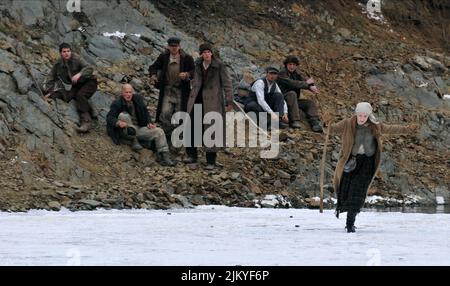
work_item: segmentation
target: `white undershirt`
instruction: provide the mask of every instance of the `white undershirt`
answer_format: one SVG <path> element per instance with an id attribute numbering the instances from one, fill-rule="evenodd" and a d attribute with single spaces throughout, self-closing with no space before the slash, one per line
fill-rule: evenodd
<path id="1" fill-rule="evenodd" d="M 357 154 L 365 154 L 365 151 L 364 146 L 362 143 L 359 147 Z"/>
<path id="2" fill-rule="evenodd" d="M 273 111 L 267 103 L 264 98 L 264 82 L 261 78 L 254 83 L 252 87 L 252 91 L 256 93 L 257 101 L 259 105 L 263 108 L 263 110 L 269 113 L 273 113 Z M 281 91 L 278 85 L 274 82 L 270 83 L 268 80 L 268 90 L 269 92 L 274 84 L 276 85 L 275 90 L 275 92 L 281 93 Z M 287 114 L 288 112 L 286 101 L 284 101 L 284 113 Z"/>

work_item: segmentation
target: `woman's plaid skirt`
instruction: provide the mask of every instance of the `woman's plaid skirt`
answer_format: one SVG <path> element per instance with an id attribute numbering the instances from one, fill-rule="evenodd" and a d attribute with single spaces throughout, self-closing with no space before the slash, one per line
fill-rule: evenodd
<path id="1" fill-rule="evenodd" d="M 363 154 L 358 154 L 356 157 L 356 166 L 354 170 L 348 173 L 344 172 L 341 181 L 339 190 L 337 194 L 338 199 L 336 211 L 337 215 L 341 212 L 350 212 L 348 211 L 359 213 L 365 202 L 369 185 L 373 177 L 375 170 L 375 156 L 368 157 Z"/>

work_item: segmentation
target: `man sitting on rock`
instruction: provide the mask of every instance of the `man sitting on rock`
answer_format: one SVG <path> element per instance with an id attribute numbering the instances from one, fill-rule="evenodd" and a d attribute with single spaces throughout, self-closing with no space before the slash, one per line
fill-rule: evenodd
<path id="1" fill-rule="evenodd" d="M 290 55 L 284 61 L 284 68 L 280 73 L 278 77 L 277 82 L 284 95 L 285 99 L 287 103 L 290 116 L 291 128 L 300 128 L 300 109 L 305 113 L 313 131 L 316 132 L 322 132 L 322 128 L 319 117 L 317 105 L 313 101 L 306 99 L 300 99 L 301 90 L 305 89 L 315 93 L 319 93 L 318 89 L 315 85 L 314 79 L 310 78 L 306 80 L 297 70 L 299 63 L 298 57 Z"/>
<path id="2" fill-rule="evenodd" d="M 94 115 L 93 109 L 89 103 L 89 98 L 97 91 L 97 80 L 93 73 L 93 68 L 88 66 L 81 58 L 77 58 L 72 55 L 71 46 L 66 43 L 62 43 L 59 47 L 59 51 L 61 57 L 53 67 L 44 87 L 47 93 L 44 97 L 44 101 L 50 98 L 58 98 L 68 102 L 73 99 L 75 99 L 78 113 L 80 117 L 80 125 L 77 129 L 78 132 L 83 133 L 88 132 L 91 126 L 92 119 Z"/>
<path id="3" fill-rule="evenodd" d="M 114 101 L 111 105 L 110 110 L 107 115 L 107 132 L 115 144 L 127 143 L 131 145 L 133 150 L 136 151 L 143 149 L 141 143 L 147 146 L 154 144 L 156 149 L 159 163 L 164 166 L 174 166 L 175 164 L 170 158 L 169 153 L 169 149 L 164 131 L 151 122 L 150 116 L 142 97 L 138 94 L 134 94 L 134 88 L 129 84 L 124 84 L 122 88 L 121 97 Z"/>
<path id="4" fill-rule="evenodd" d="M 279 121 L 279 126 L 281 129 L 288 127 L 288 109 L 280 89 L 276 82 L 278 76 L 279 70 L 273 66 L 266 67 L 266 77 L 257 80 L 253 83 L 247 104 L 245 106 L 245 112 L 254 112 L 259 115 L 259 112 L 266 112 L 274 120 Z"/>

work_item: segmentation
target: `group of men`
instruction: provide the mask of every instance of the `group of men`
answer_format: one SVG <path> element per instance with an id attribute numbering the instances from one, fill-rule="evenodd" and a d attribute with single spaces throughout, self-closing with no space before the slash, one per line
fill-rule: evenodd
<path id="1" fill-rule="evenodd" d="M 192 130 L 196 126 L 202 126 L 202 133 L 210 126 L 203 123 L 203 116 L 209 112 L 217 112 L 225 117 L 225 112 L 233 110 L 233 94 L 231 78 L 225 65 L 214 56 L 212 46 L 206 43 L 199 46 L 200 58 L 196 60 L 181 49 L 180 39 L 172 37 L 168 39 L 168 47 L 149 68 L 150 82 L 160 91 L 155 121 L 153 123 L 143 98 L 128 83 L 122 86 L 121 96 L 113 102 L 107 115 L 107 132 L 115 144 L 129 144 L 133 150 L 138 151 L 145 147 L 156 150 L 159 163 L 166 166 L 174 166 L 169 150 L 171 134 L 176 126 L 171 121 L 173 114 L 181 110 L 190 114 Z M 279 124 L 280 128 L 300 128 L 301 110 L 305 113 L 313 131 L 322 132 L 316 104 L 312 101 L 300 98 L 301 89 L 305 89 L 315 93 L 319 92 L 312 78 L 306 79 L 298 72 L 299 60 L 294 56 L 288 56 L 284 62 L 284 69 L 280 71 L 274 66 L 269 66 L 266 70 L 266 76 L 253 82 L 245 106 L 245 111 L 266 114 Z M 59 49 L 61 57 L 54 66 L 45 87 L 46 93 L 44 99 L 57 98 L 67 101 L 75 99 L 81 125 L 76 130 L 82 133 L 88 132 L 95 114 L 88 100 L 97 91 L 97 81 L 92 68 L 79 58 L 73 57 L 70 45 L 63 43 Z M 198 147 L 205 147 L 195 143 L 192 138 L 192 144 L 186 148 L 186 157 L 183 161 L 188 165 L 198 162 Z M 210 170 L 221 166 L 216 162 L 218 147 L 205 148 L 207 164 L 206 169 Z M 201 105 L 200 125 L 195 124 L 194 105 Z"/>
<path id="2" fill-rule="evenodd" d="M 290 55 L 283 61 L 284 67 L 281 71 L 276 66 L 270 66 L 266 68 L 266 76 L 257 80 L 252 85 L 248 97 L 245 101 L 245 111 L 258 113 L 263 112 L 267 113 L 274 121 L 278 120 L 280 129 L 290 127 L 296 129 L 301 128 L 300 122 L 301 120 L 301 113 L 303 111 L 311 126 L 311 129 L 315 132 L 322 132 L 322 128 L 320 120 L 317 106 L 314 101 L 307 99 L 301 99 L 301 89 L 309 90 L 314 93 L 320 93 L 313 78 L 305 79 L 303 75 L 298 71 L 299 59 L 295 56 Z"/>

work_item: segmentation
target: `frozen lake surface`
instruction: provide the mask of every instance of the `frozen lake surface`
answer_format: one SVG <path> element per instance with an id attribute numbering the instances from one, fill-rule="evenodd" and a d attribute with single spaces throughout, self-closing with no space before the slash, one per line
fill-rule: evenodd
<path id="1" fill-rule="evenodd" d="M 33 211 L 26 213 L 0 213 L 0 265 L 233 265 L 450 265 L 450 214 L 430 214 L 387 212 L 363 212 L 356 218 L 357 233 L 348 234 L 344 231 L 345 214 L 338 220 L 330 210 L 320 214 L 318 210 L 229 208 L 221 206 L 205 206 L 194 209 L 160 210 L 102 210 L 87 212 L 72 212 L 65 210 L 59 212 Z"/>

